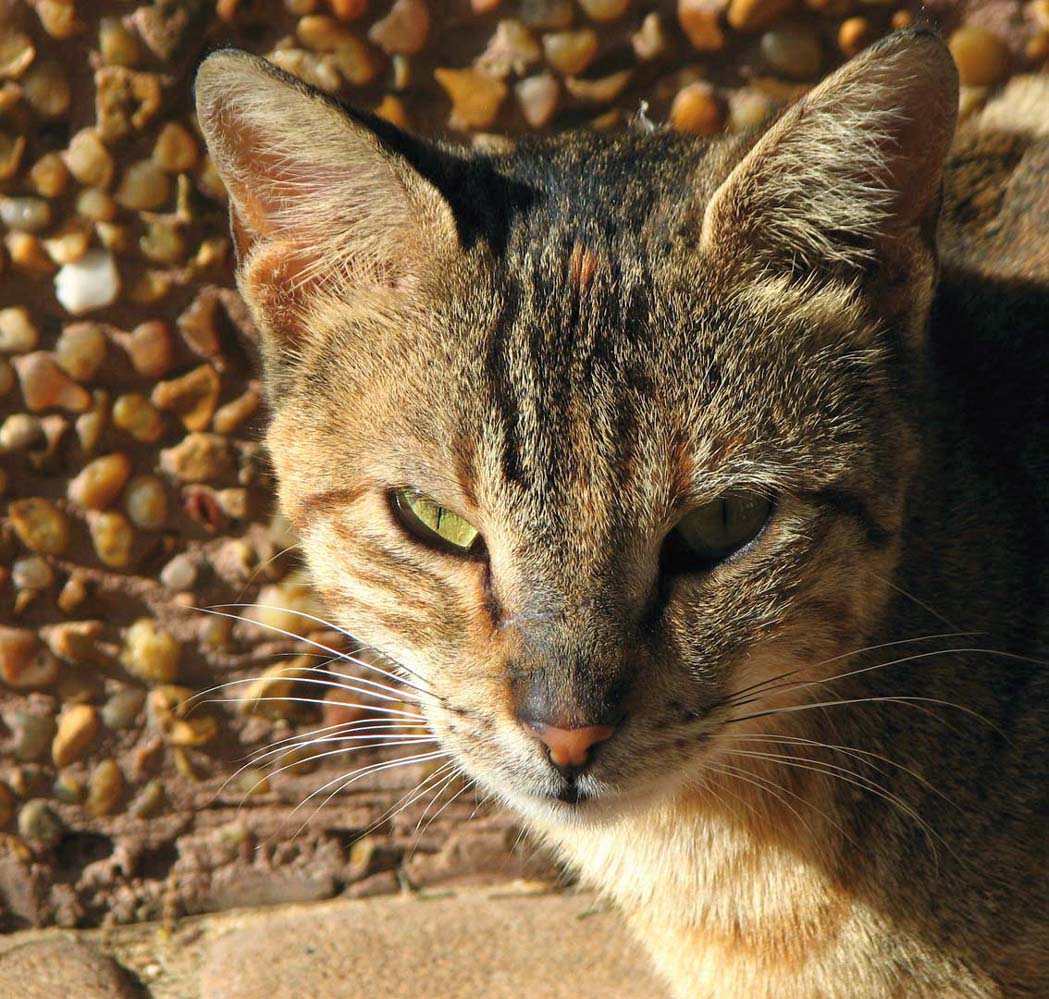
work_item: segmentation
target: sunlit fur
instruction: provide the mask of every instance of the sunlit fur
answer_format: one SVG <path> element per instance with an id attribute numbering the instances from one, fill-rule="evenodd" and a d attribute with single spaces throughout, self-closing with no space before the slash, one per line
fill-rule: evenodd
<path id="1" fill-rule="evenodd" d="M 665 132 L 558 136 L 491 153 L 437 149 L 333 103 L 244 53 L 214 54 L 198 76 L 198 113 L 213 157 L 229 188 L 241 286 L 261 332 L 273 413 L 267 440 L 279 478 L 281 498 L 334 622 L 399 662 L 429 692 L 417 698 L 444 749 L 573 865 L 617 900 L 678 996 L 747 999 L 1047 996 L 1044 771 L 1038 656 L 1040 484 L 1012 451 L 1045 400 L 980 395 L 1005 366 L 976 373 L 953 362 L 975 315 L 964 295 L 997 294 L 993 342 L 1031 345 L 1045 302 L 1044 234 L 1029 239 L 1026 272 L 945 273 L 936 310 L 950 318 L 925 335 L 936 282 L 941 170 L 953 133 L 957 81 L 941 43 L 915 31 L 874 46 L 761 133 L 702 141 Z M 1045 216 L 1044 152 L 1014 123 L 1008 154 L 982 151 L 978 128 L 948 176 L 947 225 L 955 240 L 986 238 L 1012 202 L 963 185 L 1027 178 L 1017 195 Z M 668 577 L 659 570 L 664 539 L 684 513 L 733 489 L 770 495 L 775 514 L 753 543 L 709 571 Z M 532 685 L 570 725 L 620 705 L 626 716 L 579 782 L 584 801 L 557 800 L 563 781 L 515 716 L 515 690 Z M 390 511 L 390 489 L 417 487 L 479 528 L 488 558 L 466 559 L 431 550 L 403 530 Z M 1011 359 L 1029 378 L 1046 354 Z"/>

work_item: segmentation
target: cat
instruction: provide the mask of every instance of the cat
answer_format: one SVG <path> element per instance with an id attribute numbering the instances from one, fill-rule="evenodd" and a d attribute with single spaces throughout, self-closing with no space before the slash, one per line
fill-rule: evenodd
<path id="1" fill-rule="evenodd" d="M 680 999 L 974 999 L 1049 996 L 1045 729 L 1047 398 L 1049 88 L 1033 78 L 955 137 L 959 85 L 949 53 L 933 32 L 908 29 L 874 44 L 758 131 L 703 140 L 663 130 L 562 134 L 469 151 L 419 140 L 368 114 L 345 108 L 248 53 L 222 50 L 203 62 L 196 84 L 199 124 L 229 193 L 239 288 L 258 324 L 272 415 L 267 436 L 283 509 L 297 527 L 312 577 L 335 622 L 402 665 L 438 738 L 463 768 L 618 905 Z"/>

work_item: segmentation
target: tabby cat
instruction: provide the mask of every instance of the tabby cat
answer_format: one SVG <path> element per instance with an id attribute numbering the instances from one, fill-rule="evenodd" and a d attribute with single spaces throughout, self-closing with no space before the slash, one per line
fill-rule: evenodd
<path id="1" fill-rule="evenodd" d="M 229 192 L 240 285 L 260 331 L 272 416 L 267 436 L 281 498 L 333 620 L 395 660 L 417 688 L 432 730 L 463 768 L 617 903 L 681 999 L 929 999 L 1049 996 L 1044 650 L 1049 286 L 1048 93 L 1044 78 L 1023 81 L 955 139 L 958 81 L 949 53 L 929 31 L 895 33 L 846 65 L 761 131 L 706 140 L 656 130 L 558 135 L 466 151 L 427 143 L 331 100 L 246 52 L 215 52 L 197 76 L 198 121 Z"/>

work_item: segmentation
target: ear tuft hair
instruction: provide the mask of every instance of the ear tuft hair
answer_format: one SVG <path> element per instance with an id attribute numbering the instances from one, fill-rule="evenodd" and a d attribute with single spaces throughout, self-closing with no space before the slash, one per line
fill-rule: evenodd
<path id="1" fill-rule="evenodd" d="M 343 294 L 348 288 L 366 285 L 399 288 L 411 283 L 438 256 L 456 245 L 456 226 L 450 206 L 426 178 L 381 138 L 374 122 L 345 108 L 258 57 L 234 49 L 215 52 L 202 63 L 195 82 L 198 119 L 214 163 L 229 192 L 232 229 L 239 254 L 238 278 L 264 332 L 277 337 L 294 335 L 295 318 L 306 310 L 310 295 Z"/>
<path id="2" fill-rule="evenodd" d="M 879 257 L 887 242 L 930 233 L 938 211 L 942 169 L 952 139 L 957 117 L 957 73 L 947 49 L 936 35 L 922 29 L 894 33 L 838 70 L 793 106 L 761 137 L 711 198 L 704 216 L 702 243 L 712 253 L 733 254 L 761 264 L 796 270 L 859 268 Z"/>

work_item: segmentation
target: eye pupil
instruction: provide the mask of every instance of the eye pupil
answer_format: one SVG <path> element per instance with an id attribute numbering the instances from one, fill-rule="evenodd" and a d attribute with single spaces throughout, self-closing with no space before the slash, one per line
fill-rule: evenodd
<path id="1" fill-rule="evenodd" d="M 398 521 L 415 539 L 435 549 L 454 554 L 473 554 L 483 542 L 477 529 L 464 518 L 417 490 L 406 488 L 392 492 L 392 507 Z"/>
<path id="2" fill-rule="evenodd" d="M 727 558 L 753 540 L 761 533 L 772 511 L 772 501 L 760 495 L 739 493 L 726 495 L 694 509 L 682 519 L 668 537 L 664 552 L 664 565 L 667 570 L 673 572 L 702 571 Z"/>

